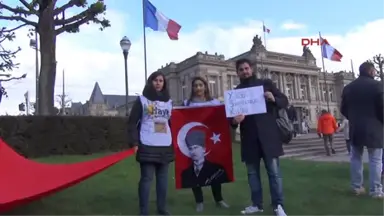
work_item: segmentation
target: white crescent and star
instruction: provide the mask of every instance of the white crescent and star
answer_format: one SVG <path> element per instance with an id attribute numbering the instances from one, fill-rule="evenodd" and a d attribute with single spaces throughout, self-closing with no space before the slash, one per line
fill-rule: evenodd
<path id="1" fill-rule="evenodd" d="M 191 129 L 197 126 L 201 126 L 207 128 L 208 128 L 207 126 L 199 122 L 192 122 L 185 124 L 179 131 L 177 136 L 177 140 L 178 146 L 180 150 L 185 156 L 190 157 L 190 154 L 185 141 L 186 136 Z M 209 138 L 213 141 L 213 144 L 218 144 L 216 143 L 221 142 L 220 137 L 221 134 L 217 133 L 213 133 L 212 137 Z"/>
<path id="2" fill-rule="evenodd" d="M 221 142 L 220 137 L 221 134 L 217 134 L 213 133 L 213 136 L 210 138 L 213 142 L 213 144 L 218 144 L 216 143 Z"/>

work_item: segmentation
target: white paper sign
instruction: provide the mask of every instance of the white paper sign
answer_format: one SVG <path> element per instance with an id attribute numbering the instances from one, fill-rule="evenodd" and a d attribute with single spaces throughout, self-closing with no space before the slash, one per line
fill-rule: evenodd
<path id="1" fill-rule="evenodd" d="M 264 96 L 264 91 L 263 86 L 258 86 L 254 87 L 246 88 L 242 89 L 230 90 L 226 91 L 224 95 L 226 115 L 228 117 L 233 117 L 239 115 L 248 115 L 266 113 L 266 104 Z"/>

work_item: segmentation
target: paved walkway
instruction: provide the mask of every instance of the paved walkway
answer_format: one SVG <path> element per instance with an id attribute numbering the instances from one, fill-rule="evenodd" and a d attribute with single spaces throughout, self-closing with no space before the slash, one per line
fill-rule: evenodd
<path id="1" fill-rule="evenodd" d="M 318 161 L 327 162 L 349 162 L 350 160 L 350 156 L 346 153 L 338 153 L 338 154 L 330 156 L 320 156 L 309 158 L 304 159 L 306 160 Z M 366 150 L 365 151 L 363 156 L 363 160 L 366 164 L 368 161 L 368 154 Z"/>

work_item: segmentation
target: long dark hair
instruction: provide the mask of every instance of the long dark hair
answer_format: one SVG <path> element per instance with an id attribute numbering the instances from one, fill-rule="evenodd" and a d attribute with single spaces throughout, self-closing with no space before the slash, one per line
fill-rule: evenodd
<path id="1" fill-rule="evenodd" d="M 194 92 L 193 88 L 194 84 L 196 81 L 200 81 L 203 82 L 205 88 L 204 89 L 204 96 L 207 102 L 208 101 L 213 100 L 213 98 L 210 93 L 209 87 L 207 82 L 203 77 L 197 76 L 193 78 L 191 84 L 192 89 L 191 92 L 190 96 L 187 102 L 187 105 L 189 105 L 189 104 L 193 98 L 194 96 Z"/>
<path id="2" fill-rule="evenodd" d="M 158 100 L 161 101 L 167 101 L 170 99 L 169 92 L 167 86 L 167 82 L 164 74 L 163 73 L 158 71 L 159 72 L 155 72 L 150 75 L 144 88 L 142 94 L 148 99 L 152 101 Z M 159 92 L 155 89 L 152 82 L 159 76 L 162 76 L 164 81 L 164 84 L 162 90 Z"/>

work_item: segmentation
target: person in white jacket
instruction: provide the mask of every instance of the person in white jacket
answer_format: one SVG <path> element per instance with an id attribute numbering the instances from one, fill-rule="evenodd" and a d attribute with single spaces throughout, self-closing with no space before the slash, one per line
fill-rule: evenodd
<path id="1" fill-rule="evenodd" d="M 350 154 L 351 150 L 351 140 L 349 136 L 349 123 L 348 119 L 344 118 L 344 119 L 341 124 L 339 128 L 338 127 L 337 132 L 340 132 L 342 129 L 344 133 L 344 136 L 346 143 L 348 154 Z"/>

